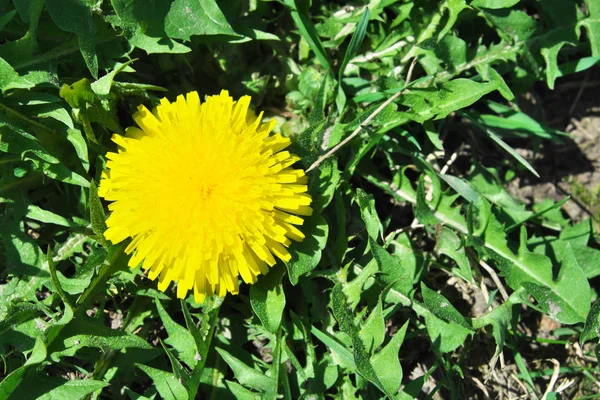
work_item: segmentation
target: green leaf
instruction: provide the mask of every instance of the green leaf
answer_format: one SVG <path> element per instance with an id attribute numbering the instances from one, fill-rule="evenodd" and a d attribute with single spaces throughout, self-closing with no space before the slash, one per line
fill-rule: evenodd
<path id="1" fill-rule="evenodd" d="M 197 364 L 197 360 L 195 359 L 197 351 L 195 341 L 190 331 L 174 321 L 164 308 L 161 302 L 155 298 L 155 302 L 159 315 L 168 334 L 168 338 L 163 341 L 173 348 L 176 352 L 177 357 L 187 364 L 190 368 Z"/>
<path id="2" fill-rule="evenodd" d="M 375 201 L 373 195 L 367 193 L 359 187 L 356 192 L 356 199 L 359 206 L 362 218 L 366 226 L 369 237 L 375 241 L 382 237 L 383 233 L 383 227 L 377 213 L 375 206 Z"/>
<path id="3" fill-rule="evenodd" d="M 51 359 L 57 362 L 63 357 L 71 357 L 77 353 L 81 348 L 88 347 L 93 347 L 105 350 L 111 349 L 118 350 L 129 348 L 148 349 L 153 348 L 147 342 L 138 336 L 127 333 L 121 330 L 114 330 L 104 325 L 101 321 L 85 317 L 79 317 L 74 319 L 61 330 L 59 335 L 48 349 Z"/>
<path id="4" fill-rule="evenodd" d="M 341 330 L 349 335 L 352 340 L 353 355 L 357 372 L 363 377 L 377 386 L 381 390 L 389 396 L 391 396 L 382 385 L 371 362 L 369 354 L 365 348 L 360 336 L 359 332 L 354 322 L 354 319 L 348 307 L 347 300 L 344 293 L 341 284 L 336 284 L 332 291 L 331 299 L 333 312 Z"/>
<path id="5" fill-rule="evenodd" d="M 29 89 L 41 83 L 50 81 L 50 75 L 42 71 L 32 71 L 23 76 L 19 75 L 9 63 L 2 58 L 0 58 L 0 91 L 3 93 L 12 89 Z"/>
<path id="6" fill-rule="evenodd" d="M 590 309 L 591 299 L 591 292 L 589 282 L 581 269 L 569 244 L 567 245 L 564 258 L 557 278 L 545 287 L 534 283 L 524 282 L 523 285 L 527 290 L 538 302 L 541 308 L 552 318 L 564 324 L 573 324 L 586 321 Z"/>
<path id="7" fill-rule="evenodd" d="M 345 364 L 351 367 L 352 371 L 356 369 L 356 365 L 351 351 L 338 341 L 334 338 L 312 326 L 311 329 L 311 333 L 320 341 L 327 346 L 327 349 L 333 352 L 342 359 Z"/>
<path id="8" fill-rule="evenodd" d="M 313 270 L 318 264 L 321 258 L 322 251 L 326 245 L 329 228 L 325 218 L 315 213 L 305 220 L 302 230 L 306 237 L 302 242 L 293 243 L 290 247 L 290 253 L 292 257 L 290 261 L 286 263 L 290 282 L 294 285 L 298 284 L 298 279 L 302 276 Z"/>
<path id="9" fill-rule="evenodd" d="M 469 4 L 472 6 L 482 8 L 494 9 L 509 8 L 519 3 L 520 0 L 474 0 Z"/>
<path id="10" fill-rule="evenodd" d="M 91 84 L 91 89 L 99 98 L 104 99 L 109 95 L 112 84 L 115 76 L 136 60 L 130 60 L 122 64 L 120 64 L 109 73 L 104 76 Z"/>
<path id="11" fill-rule="evenodd" d="M 189 399 L 187 390 L 179 380 L 171 373 L 138 363 L 136 363 L 135 366 L 148 375 L 152 380 L 158 392 L 163 399 L 168 400 L 185 400 Z"/>
<path id="12" fill-rule="evenodd" d="M 277 332 L 281 325 L 283 311 L 286 304 L 286 300 L 282 285 L 282 279 L 285 270 L 277 265 L 267 274 L 259 278 L 258 282 L 250 287 L 250 302 L 253 310 L 259 318 L 266 330 L 273 333 Z"/>
<path id="13" fill-rule="evenodd" d="M 305 3 L 294 0 L 284 0 L 285 5 L 290 8 L 291 15 L 303 38 L 307 42 L 321 64 L 327 71 L 331 69 L 326 52 L 325 51 L 315 28 L 309 17 L 308 10 Z"/>
<path id="14" fill-rule="evenodd" d="M 391 254 L 385 249 L 377 244 L 373 239 L 369 239 L 369 243 L 373 256 L 376 261 L 380 271 L 379 279 L 387 286 L 392 286 L 392 288 L 407 296 L 409 295 L 413 288 L 412 276 L 410 276 L 408 270 L 403 264 L 403 260 L 400 258 Z"/>
<path id="15" fill-rule="evenodd" d="M 192 35 L 221 35 L 240 36 L 235 32 L 227 21 L 220 8 L 214 0 L 175 0 L 171 5 L 165 20 L 165 32 L 171 38 L 189 41 Z"/>
<path id="16" fill-rule="evenodd" d="M 341 65 L 340 66 L 338 76 L 338 85 L 337 89 L 338 93 L 336 97 L 336 104 L 339 114 L 343 111 L 346 101 L 346 97 L 342 85 L 342 80 L 346 67 L 350 61 L 357 53 L 362 43 L 366 33 L 370 15 L 370 11 L 368 7 L 366 7 L 358 23 L 347 48 Z"/>
<path id="17" fill-rule="evenodd" d="M 109 385 L 109 383 L 97 380 L 90 379 L 68 380 L 63 378 L 47 376 L 39 372 L 34 374 L 28 374 L 16 391 L 12 393 L 12 398 L 19 399 L 53 400 L 58 399 L 82 399 L 91 394 Z"/>
<path id="18" fill-rule="evenodd" d="M 417 313 L 424 318 L 428 335 L 432 343 L 433 349 L 440 353 L 446 353 L 451 352 L 463 344 L 468 336 L 474 334 L 471 330 L 457 324 L 450 322 L 446 322 L 440 319 L 427 309 L 423 308 L 417 311 Z"/>
<path id="19" fill-rule="evenodd" d="M 439 253 L 444 254 L 453 259 L 460 268 L 457 270 L 452 270 L 458 275 L 469 282 L 473 282 L 472 271 L 465 249 L 464 244 L 456 234 L 450 229 L 442 225 L 436 225 L 436 249 Z"/>
<path id="20" fill-rule="evenodd" d="M 416 196 L 416 203 L 414 209 L 415 217 L 417 220 L 425 225 L 434 225 L 437 223 L 437 219 L 427 203 L 425 185 L 425 175 L 421 175 L 419 179 Z"/>
<path id="21" fill-rule="evenodd" d="M 471 330 L 471 325 L 463 315 L 442 295 L 430 289 L 421 281 L 421 291 L 426 308 L 438 318 L 446 322 L 455 324 Z"/>
<path id="22" fill-rule="evenodd" d="M 51 279 L 54 289 L 59 295 L 62 300 L 71 307 L 73 307 L 73 303 L 71 299 L 65 292 L 62 287 L 58 278 L 55 264 L 52 257 L 52 250 L 50 247 L 47 254 L 47 261 L 49 268 Z"/>
<path id="23" fill-rule="evenodd" d="M 105 246 L 110 246 L 109 242 L 104 238 L 104 233 L 107 228 L 106 222 L 106 218 L 102 204 L 98 195 L 98 191 L 96 185 L 94 181 L 92 181 L 90 187 L 90 193 L 88 206 L 90 214 L 90 219 L 92 227 L 93 232 L 96 234 L 99 241 L 101 243 Z"/>
<path id="24" fill-rule="evenodd" d="M 8 399 L 11 394 L 23 379 L 24 373 L 32 366 L 39 364 L 45 360 L 47 355 L 46 345 L 41 335 L 36 340 L 35 345 L 29 357 L 23 366 L 16 369 L 6 376 L 4 378 L 0 383 L 0 398 Z"/>
<path id="25" fill-rule="evenodd" d="M 598 299 L 592 304 L 583 329 L 581 333 L 579 341 L 581 345 L 590 340 L 592 340 L 600 337 L 600 299 Z"/>
<path id="26" fill-rule="evenodd" d="M 55 24 L 62 30 L 77 34 L 80 50 L 88 68 L 94 78 L 98 77 L 98 60 L 96 52 L 96 41 L 93 16 L 90 2 L 83 0 L 46 0 L 46 7 Z"/>
<path id="27" fill-rule="evenodd" d="M 115 11 L 115 17 L 108 20 L 112 25 L 123 29 L 126 37 L 130 45 L 136 47 L 145 51 L 149 54 L 158 53 L 188 53 L 191 49 L 174 40 L 169 38 L 164 31 L 165 20 L 168 10 L 168 4 L 165 8 L 165 2 L 157 2 L 154 7 L 149 7 L 145 2 L 133 2 L 126 0 L 109 0 Z"/>
<path id="28" fill-rule="evenodd" d="M 27 218 L 45 223 L 68 227 L 77 227 L 81 225 L 67 219 L 57 214 L 34 205 L 30 204 L 27 207 L 27 212 L 26 216 Z"/>
<path id="29" fill-rule="evenodd" d="M 268 395 L 277 393 L 277 382 L 275 379 L 266 376 L 255 369 L 248 366 L 225 350 L 221 348 L 216 348 L 216 350 L 233 372 L 236 379 L 243 385 L 247 387 L 261 391 Z"/>
<path id="30" fill-rule="evenodd" d="M 407 321 L 395 334 L 386 346 L 376 354 L 371 357 L 371 362 L 381 383 L 388 393 L 397 393 L 400 387 L 403 377 L 403 373 L 398 354 L 405 337 L 409 321 Z"/>
<path id="31" fill-rule="evenodd" d="M 359 335 L 364 344 L 366 350 L 369 354 L 373 354 L 381 345 L 385 338 L 385 323 L 383 313 L 382 300 L 379 299 L 375 307 L 371 312 L 369 316 L 361 326 L 359 331 Z"/>

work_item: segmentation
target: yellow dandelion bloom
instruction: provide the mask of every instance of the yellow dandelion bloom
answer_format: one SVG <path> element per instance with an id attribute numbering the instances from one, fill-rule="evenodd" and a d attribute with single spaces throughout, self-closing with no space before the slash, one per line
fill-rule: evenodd
<path id="1" fill-rule="evenodd" d="M 132 256 L 128 264 L 133 268 L 141 263 L 151 279 L 159 278 L 158 289 L 164 292 L 171 282 L 177 282 L 177 297 L 184 298 L 191 289 L 196 301 L 201 303 L 207 295 L 238 293 L 238 275 L 247 283 L 255 283 L 259 274 L 265 274 L 279 259 L 289 261 L 291 256 L 287 249 L 292 240 L 300 241 L 305 237 L 296 226 L 303 224 L 302 216 L 311 215 L 311 198 L 307 191 L 307 178 L 302 170 L 291 167 L 300 158 L 283 150 L 290 145 L 290 140 L 278 134 L 270 136 L 276 121 L 261 123 L 262 113 L 257 117 L 249 108 L 251 98 L 245 95 L 235 102 L 225 90 L 218 95 L 211 96 L 202 104 L 196 91 L 180 96 L 172 104 L 164 98 L 152 113 L 142 105 L 133 117 L 139 127 L 128 127 L 125 136 L 113 135 L 112 139 L 118 146 L 118 152 L 107 153 L 107 170 L 103 175 L 99 189 L 100 196 L 111 202 L 109 206 L 110 214 L 104 236 L 114 244 L 132 237 L 125 251 Z"/>

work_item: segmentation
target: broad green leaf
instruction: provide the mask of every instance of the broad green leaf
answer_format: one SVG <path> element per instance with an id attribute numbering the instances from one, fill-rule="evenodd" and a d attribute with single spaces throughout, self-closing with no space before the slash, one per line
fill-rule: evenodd
<path id="1" fill-rule="evenodd" d="M 564 324 L 573 324 L 586 321 L 590 309 L 591 299 L 591 292 L 589 282 L 581 269 L 571 248 L 567 245 L 564 258 L 557 278 L 548 285 L 544 286 L 524 281 L 523 285 L 527 290 L 538 302 L 541 308 L 552 318 Z"/>
<path id="2" fill-rule="evenodd" d="M 468 336 L 473 334 L 472 331 L 460 325 L 449 322 L 446 322 L 438 318 L 428 310 L 424 308 L 417 313 L 424 318 L 428 335 L 432 344 L 432 348 L 441 353 L 447 353 L 453 351 L 464 343 Z"/>
<path id="3" fill-rule="evenodd" d="M 279 265 L 270 270 L 268 274 L 260 277 L 257 283 L 253 284 L 250 288 L 250 302 L 253 310 L 259 318 L 265 328 L 272 333 L 276 333 L 279 329 L 281 325 L 283 311 L 286 304 L 286 300 L 282 285 L 282 279 L 285 270 Z"/>
<path id="4" fill-rule="evenodd" d="M 16 369 L 6 376 L 4 378 L 0 383 L 0 398 L 7 399 L 15 389 L 21 382 L 24 374 L 31 366 L 39 364 L 45 360 L 47 355 L 46 346 L 42 336 L 39 336 L 36 340 L 35 345 L 29 357 L 23 366 Z"/>
<path id="5" fill-rule="evenodd" d="M 198 362 L 195 358 L 198 350 L 196 348 L 195 341 L 189 330 L 186 329 L 182 326 L 174 321 L 158 299 L 155 299 L 155 304 L 157 308 L 159 315 L 168 334 L 168 338 L 164 340 L 165 342 L 175 350 L 177 357 L 187 364 L 191 368 Z"/>
<path id="6" fill-rule="evenodd" d="M 369 316 L 361 326 L 360 325 L 359 335 L 364 344 L 366 350 L 369 354 L 373 354 L 381 345 L 385 338 L 385 324 L 383 312 L 382 302 L 380 298 L 375 307 L 371 312 Z"/>
<path id="7" fill-rule="evenodd" d="M 446 322 L 458 325 L 471 330 L 471 325 L 463 315 L 442 295 L 430 289 L 421 281 L 421 291 L 426 308 L 438 318 Z"/>
<path id="8" fill-rule="evenodd" d="M 68 380 L 63 378 L 48 376 L 41 373 L 28 374 L 18 388 L 12 394 L 11 398 L 20 399 L 54 400 L 57 399 L 82 399 L 91 394 L 109 385 L 109 383 L 97 380 L 90 379 Z"/>
<path id="9" fill-rule="evenodd" d="M 1 58 L 0 59 L 0 91 L 3 93 L 12 89 L 28 89 L 44 82 L 50 81 L 50 74 L 42 71 L 32 71 L 22 76 L 18 74 L 12 66 L 8 62 Z"/>
<path id="10" fill-rule="evenodd" d="M 592 305 L 588 315 L 582 332 L 581 333 L 579 341 L 582 345 L 586 342 L 593 339 L 600 338 L 600 300 L 597 299 Z"/>
<path id="11" fill-rule="evenodd" d="M 115 17 L 112 19 L 108 19 L 111 24 L 124 30 L 124 34 L 130 45 L 136 47 L 145 51 L 149 54 L 158 53 L 186 53 L 192 50 L 190 48 L 168 37 L 164 30 L 165 20 L 168 10 L 168 3 L 160 2 L 156 2 L 154 7 L 149 7 L 145 2 L 133 2 L 126 0 L 109 0 L 115 11 Z"/>
<path id="12" fill-rule="evenodd" d="M 216 350 L 233 372 L 235 377 L 238 381 L 238 382 L 247 387 L 261 391 L 267 395 L 271 394 L 272 395 L 277 392 L 277 381 L 270 377 L 266 376 L 255 369 L 248 366 L 238 359 L 233 356 L 228 352 L 221 348 L 216 348 Z"/>
<path id="13" fill-rule="evenodd" d="M 93 77 L 97 79 L 98 73 L 98 60 L 96 52 L 96 39 L 91 4 L 84 0 L 46 0 L 46 7 L 55 24 L 62 30 L 77 34 L 80 50 L 87 66 Z"/>
<path id="14" fill-rule="evenodd" d="M 147 342 L 138 336 L 127 333 L 121 330 L 114 330 L 106 326 L 100 321 L 85 317 L 76 318 L 63 328 L 59 335 L 48 349 L 51 359 L 58 363 L 61 357 L 73 357 L 81 348 L 88 347 L 93 347 L 105 350 L 119 350 L 129 348 L 149 349 L 152 348 Z"/>
<path id="15" fill-rule="evenodd" d="M 138 363 L 136 363 L 136 366 L 151 378 L 158 392 L 163 399 L 168 400 L 187 400 L 189 397 L 186 389 L 180 381 L 171 373 Z"/>
<path id="16" fill-rule="evenodd" d="M 519 3 L 520 0 L 473 0 L 469 5 L 480 8 L 497 9 L 505 8 L 509 8 Z"/>
<path id="17" fill-rule="evenodd" d="M 389 253 L 387 250 L 377 244 L 373 239 L 369 239 L 369 243 L 373 256 L 376 261 L 380 271 L 379 279 L 387 286 L 392 285 L 392 288 L 407 296 L 409 295 L 413 288 L 412 276 L 410 276 L 409 271 L 404 267 L 402 259 Z"/>
<path id="18" fill-rule="evenodd" d="M 81 225 L 69 220 L 68 219 L 48 210 L 45 210 L 35 205 L 29 204 L 27 207 L 27 212 L 26 217 L 31 219 L 45 223 L 68 227 L 77 227 Z"/>
<path id="19" fill-rule="evenodd" d="M 231 27 L 215 0 L 175 0 L 171 5 L 165 20 L 165 32 L 171 38 L 189 41 L 192 35 L 224 35 L 239 36 Z"/>
<path id="20" fill-rule="evenodd" d="M 376 354 L 371 357 L 371 362 L 380 381 L 388 393 L 397 393 L 400 387 L 403 377 L 403 373 L 398 354 L 405 337 L 408 326 L 408 320 L 394 335 L 387 345 Z"/>
<path id="21" fill-rule="evenodd" d="M 106 98 L 109 94 L 114 79 L 117 74 L 122 71 L 130 65 L 130 64 L 136 60 L 130 60 L 122 64 L 120 64 L 116 67 L 112 71 L 96 81 L 91 84 L 91 88 L 98 97 L 102 99 Z"/>

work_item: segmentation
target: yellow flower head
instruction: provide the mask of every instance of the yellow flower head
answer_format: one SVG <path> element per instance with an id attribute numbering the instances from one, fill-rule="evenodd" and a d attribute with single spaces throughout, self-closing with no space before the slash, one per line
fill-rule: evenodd
<path id="1" fill-rule="evenodd" d="M 300 241 L 305 237 L 295 225 L 302 225 L 303 219 L 296 215 L 311 215 L 311 198 L 307 191 L 307 179 L 303 170 L 290 168 L 300 158 L 283 150 L 290 145 L 290 140 L 278 134 L 269 136 L 276 121 L 261 123 L 262 113 L 257 117 L 249 108 L 250 96 L 245 96 L 236 101 L 225 90 L 220 95 L 210 96 L 202 105 L 196 91 L 180 97 L 172 104 L 165 98 L 151 114 L 143 105 L 133 117 L 139 128 L 129 127 L 125 136 L 113 135 L 112 140 L 119 146 L 118 153 L 108 152 L 107 172 L 103 174 L 99 190 L 100 196 L 112 202 L 109 206 L 111 213 L 104 236 L 113 243 L 133 238 L 125 251 L 132 256 L 128 264 L 133 268 L 142 262 L 151 279 L 159 278 L 158 290 L 164 291 L 172 281 L 178 282 L 177 296 L 182 299 L 193 288 L 195 300 L 201 303 L 206 295 L 238 293 L 238 275 L 247 283 L 256 283 L 257 275 L 266 273 L 275 263 L 275 257 L 288 262 L 291 257 L 287 249 L 292 240 Z"/>

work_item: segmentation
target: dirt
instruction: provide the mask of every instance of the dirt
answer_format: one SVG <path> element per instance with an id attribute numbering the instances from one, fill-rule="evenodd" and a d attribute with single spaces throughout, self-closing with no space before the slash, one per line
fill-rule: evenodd
<path id="1" fill-rule="evenodd" d="M 531 176 L 521 176 L 514 179 L 510 184 L 508 189 L 511 194 L 522 199 L 529 204 L 540 202 L 548 198 L 558 201 L 568 195 L 572 198 L 562 208 L 575 223 L 589 217 L 595 221 L 596 229 L 600 228 L 600 104 L 597 95 L 600 84 L 600 69 L 591 69 L 566 79 L 559 80 L 553 92 L 541 85 L 528 96 L 530 105 L 542 111 L 549 127 L 563 131 L 571 135 L 561 143 L 543 142 L 540 153 L 527 152 L 526 156 L 540 175 L 540 179 Z"/>

